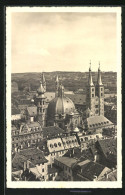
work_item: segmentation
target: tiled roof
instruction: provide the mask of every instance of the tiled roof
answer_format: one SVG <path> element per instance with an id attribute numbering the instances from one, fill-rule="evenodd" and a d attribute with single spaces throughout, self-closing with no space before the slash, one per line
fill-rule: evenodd
<path id="1" fill-rule="evenodd" d="M 103 152 L 106 158 L 108 158 L 112 160 L 113 158 L 113 156 L 117 156 L 117 139 L 109 138 L 111 139 L 107 139 L 99 140 L 97 142 L 101 148 L 101 149 Z"/>
<path id="2" fill-rule="evenodd" d="M 33 127 L 41 127 L 39 123 L 37 122 L 30 122 L 26 124 L 29 126 L 28 127 L 32 128 Z"/>
<path id="3" fill-rule="evenodd" d="M 12 162 L 12 172 L 19 171 L 19 170 L 23 170 L 24 164 L 25 161 L 26 163 L 26 158 L 22 156 L 17 153 L 16 154 L 13 159 Z"/>
<path id="4" fill-rule="evenodd" d="M 43 127 L 43 137 L 45 137 L 45 139 L 48 135 L 48 138 L 57 137 L 58 137 L 58 134 L 62 134 L 64 131 L 64 130 L 58 127 L 54 126 L 49 126 L 47 127 Z"/>
<path id="5" fill-rule="evenodd" d="M 101 115 L 99 116 L 94 116 L 88 117 L 88 118 L 84 120 L 84 124 L 88 126 L 89 129 L 97 128 L 107 126 L 114 124 L 105 117 Z"/>
<path id="6" fill-rule="evenodd" d="M 69 167 L 73 167 L 71 166 L 77 162 L 77 160 L 73 158 L 66 157 L 62 156 L 64 157 L 59 157 L 55 159 L 59 162 L 60 162 L 65 165 Z"/>
<path id="7" fill-rule="evenodd" d="M 99 180 L 102 181 L 117 181 L 117 170 L 116 170 L 112 171 L 112 172 L 108 174 L 108 177 L 104 177 L 101 179 Z"/>
<path id="8" fill-rule="evenodd" d="M 19 154 L 23 156 L 28 160 L 35 165 L 38 164 L 44 163 L 48 162 L 44 155 L 44 154 L 41 150 L 34 148 L 28 148 L 30 149 L 25 149 L 19 152 Z"/>
<path id="9" fill-rule="evenodd" d="M 27 111 L 29 116 L 33 116 L 37 115 L 37 107 L 35 106 L 30 106 L 32 107 L 27 107 Z"/>
<path id="10" fill-rule="evenodd" d="M 64 148 L 61 138 L 54 138 L 56 139 L 47 140 L 47 143 L 48 149 L 50 153 L 64 150 Z"/>
<path id="11" fill-rule="evenodd" d="M 88 180 L 93 180 L 96 175 L 98 177 L 104 169 L 106 167 L 102 165 L 91 161 L 89 162 L 85 164 L 81 167 L 82 169 L 82 174 L 80 171 L 79 175 L 80 174 L 84 177 L 90 179 Z"/>

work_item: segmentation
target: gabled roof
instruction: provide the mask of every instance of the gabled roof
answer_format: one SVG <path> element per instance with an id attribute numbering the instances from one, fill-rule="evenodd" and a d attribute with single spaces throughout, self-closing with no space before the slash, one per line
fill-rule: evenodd
<path id="1" fill-rule="evenodd" d="M 79 174 L 88 179 L 91 181 L 95 178 L 95 176 L 99 177 L 99 176 L 105 168 L 105 166 L 101 165 L 101 164 L 90 161 L 91 162 L 89 162 L 85 164 L 81 167 L 82 171 L 82 174 L 80 171 Z"/>
<path id="2" fill-rule="evenodd" d="M 107 139 L 99 140 L 98 139 L 97 144 L 99 144 L 99 147 L 100 145 L 102 151 L 106 158 L 110 158 L 108 159 L 112 160 L 114 159 L 115 162 L 116 157 L 112 157 L 115 156 L 117 156 L 117 139 L 109 138 L 111 139 Z"/>

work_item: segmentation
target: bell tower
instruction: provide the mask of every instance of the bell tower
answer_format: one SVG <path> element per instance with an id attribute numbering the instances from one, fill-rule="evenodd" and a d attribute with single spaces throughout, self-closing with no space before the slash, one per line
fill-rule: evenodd
<path id="1" fill-rule="evenodd" d="M 98 74 L 96 88 L 96 94 L 98 97 L 98 115 L 104 115 L 104 85 L 102 83 L 101 76 L 100 65 L 100 61 L 99 63 Z"/>
<path id="2" fill-rule="evenodd" d="M 89 108 L 93 114 L 94 116 L 95 112 L 95 87 L 93 83 L 91 69 L 91 61 L 90 61 L 89 76 L 87 88 L 86 104 L 87 108 L 85 109 Z"/>
<path id="3" fill-rule="evenodd" d="M 39 89 L 38 87 L 37 94 L 38 94 L 36 98 L 37 112 L 37 118 L 39 122 L 42 127 L 46 126 L 46 106 L 45 97 L 46 99 L 45 94 L 44 96 L 46 90 L 45 85 L 45 77 L 43 81 L 42 79 L 43 79 L 41 76 L 40 84 Z M 44 80 L 44 84 L 43 82 Z"/>

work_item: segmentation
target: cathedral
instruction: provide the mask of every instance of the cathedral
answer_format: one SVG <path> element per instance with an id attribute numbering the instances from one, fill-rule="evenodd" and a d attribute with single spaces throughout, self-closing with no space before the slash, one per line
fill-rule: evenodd
<path id="1" fill-rule="evenodd" d="M 30 112 L 30 117 L 35 118 L 35 120 L 39 122 L 42 127 L 51 126 L 57 126 L 63 129 L 67 132 L 74 131 L 78 127 L 82 127 L 85 120 L 89 118 L 89 121 L 93 120 L 105 120 L 104 113 L 104 86 L 101 79 L 101 76 L 100 65 L 98 69 L 97 83 L 94 85 L 92 77 L 91 66 L 89 69 L 88 83 L 86 89 L 86 110 L 85 110 L 82 115 L 75 107 L 75 105 L 73 101 L 65 95 L 64 89 L 64 85 L 60 84 L 58 76 L 56 77 L 55 84 L 55 97 L 48 103 L 46 100 L 46 82 L 43 72 L 41 76 L 39 88 L 37 90 L 37 94 L 34 99 L 34 107 L 36 108 L 30 109 L 34 112 Z"/>
<path id="2" fill-rule="evenodd" d="M 93 83 L 92 75 L 91 70 L 91 66 L 89 69 L 89 75 L 87 88 L 86 97 L 86 106 L 87 110 L 85 110 L 89 113 L 87 113 L 89 116 L 102 115 L 104 116 L 104 85 L 102 83 L 101 76 L 100 65 L 98 69 L 98 73 L 97 82 L 95 86 Z"/>

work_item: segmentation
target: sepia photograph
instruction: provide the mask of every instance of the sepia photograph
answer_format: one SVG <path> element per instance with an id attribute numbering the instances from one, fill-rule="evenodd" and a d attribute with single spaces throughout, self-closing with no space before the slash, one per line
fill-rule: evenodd
<path id="1" fill-rule="evenodd" d="M 6 7 L 6 13 L 6 101 L 6 147 L 7 151 L 6 155 L 7 161 L 6 167 L 7 187 L 12 188 L 116 188 L 122 188 L 122 137 L 121 86 L 121 7 L 18 7 Z"/>

